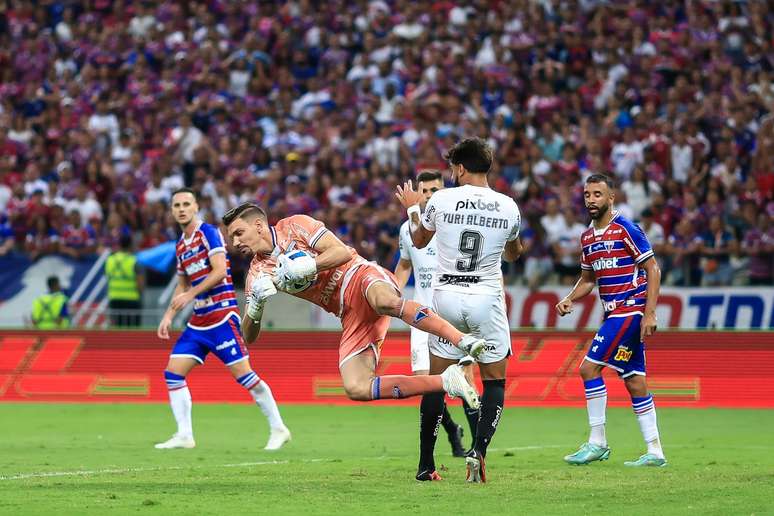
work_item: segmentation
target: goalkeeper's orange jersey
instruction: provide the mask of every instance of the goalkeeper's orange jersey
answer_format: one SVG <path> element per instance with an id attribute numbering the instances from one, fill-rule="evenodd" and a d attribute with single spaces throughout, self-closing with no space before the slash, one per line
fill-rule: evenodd
<path id="1" fill-rule="evenodd" d="M 295 215 L 281 220 L 275 225 L 270 227 L 274 248 L 271 255 L 255 255 L 251 262 L 245 284 L 246 294 L 249 294 L 249 289 L 253 279 L 261 272 L 272 275 L 277 262 L 277 256 L 288 251 L 303 250 L 313 256 L 320 254 L 313 249 L 318 241 L 329 232 L 322 222 L 306 215 Z M 311 302 L 340 317 L 344 310 L 344 293 L 349 282 L 360 265 L 367 263 L 353 248 L 348 247 L 352 258 L 340 267 L 319 272 L 314 282 L 306 289 L 293 295 Z"/>

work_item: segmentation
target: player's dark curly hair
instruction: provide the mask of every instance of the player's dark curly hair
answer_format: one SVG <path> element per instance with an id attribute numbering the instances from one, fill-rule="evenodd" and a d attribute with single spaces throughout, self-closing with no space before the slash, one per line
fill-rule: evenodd
<path id="1" fill-rule="evenodd" d="M 467 138 L 457 143 L 444 154 L 444 159 L 455 165 L 462 165 L 469 172 L 483 174 L 488 173 L 492 165 L 493 159 L 493 154 L 491 148 L 482 138 Z"/>
<path id="2" fill-rule="evenodd" d="M 267 215 L 265 210 L 255 203 L 249 202 L 245 202 L 233 208 L 223 215 L 222 222 L 224 226 L 228 226 L 237 219 L 239 218 L 247 220 L 252 220 L 255 218 L 260 218 L 267 221 Z"/>

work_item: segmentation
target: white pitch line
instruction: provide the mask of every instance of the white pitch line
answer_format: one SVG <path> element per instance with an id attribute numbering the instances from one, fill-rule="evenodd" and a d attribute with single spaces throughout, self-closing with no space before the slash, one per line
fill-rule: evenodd
<path id="1" fill-rule="evenodd" d="M 107 474 L 122 474 L 139 472 L 170 471 L 219 467 L 223 468 L 286 464 L 289 461 L 263 461 L 261 462 L 251 462 L 227 464 L 212 466 L 199 465 L 183 466 L 148 467 L 128 468 L 97 469 L 93 470 L 82 470 L 55 472 L 42 472 L 28 473 L 6 476 L 0 476 L 0 481 L 17 480 L 35 478 L 78 476 L 98 475 Z"/>
<path id="2" fill-rule="evenodd" d="M 0 481 L 22 480 L 36 478 L 79 476 L 136 473 L 162 471 L 175 471 L 192 469 L 215 468 L 226 468 L 245 467 L 289 464 L 291 460 L 275 460 L 271 461 L 264 461 L 233 463 L 213 465 L 168 466 L 125 468 L 116 468 L 85 470 L 23 473 L 15 475 L 0 475 Z M 532 446 L 525 446 L 502 448 L 490 448 L 489 451 L 499 452 L 512 451 L 526 451 L 566 447 L 566 445 L 536 445 Z M 339 461 L 341 460 L 336 458 L 313 458 L 309 459 L 300 459 L 296 462 L 307 463 L 317 463 Z M 384 456 L 366 457 L 357 460 L 378 460 L 397 459 L 403 457 Z"/>

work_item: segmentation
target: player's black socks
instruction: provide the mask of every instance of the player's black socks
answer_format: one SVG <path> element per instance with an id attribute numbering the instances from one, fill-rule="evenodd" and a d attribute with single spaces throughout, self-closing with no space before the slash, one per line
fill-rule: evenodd
<path id="1" fill-rule="evenodd" d="M 444 410 L 444 392 L 424 393 L 420 407 L 420 452 L 419 471 L 428 470 L 435 471 L 434 454 L 434 449 Z"/>
<path id="2" fill-rule="evenodd" d="M 444 428 L 447 434 L 452 434 L 456 433 L 458 424 L 457 426 L 456 422 L 452 418 L 448 410 L 448 406 L 444 402 L 441 424 Z"/>
<path id="3" fill-rule="evenodd" d="M 496 430 L 498 424 L 500 420 L 504 405 L 505 378 L 500 380 L 483 380 L 483 387 L 484 385 L 481 401 L 480 416 L 474 448 L 485 458 L 487 448 Z"/>
<path id="4" fill-rule="evenodd" d="M 479 409 L 475 409 L 469 406 L 463 399 L 462 401 L 465 415 L 470 429 L 471 435 L 471 448 L 475 445 L 478 424 L 480 413 Z"/>

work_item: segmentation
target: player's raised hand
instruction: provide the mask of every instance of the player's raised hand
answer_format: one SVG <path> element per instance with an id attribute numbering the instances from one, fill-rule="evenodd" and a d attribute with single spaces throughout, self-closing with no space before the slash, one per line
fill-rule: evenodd
<path id="1" fill-rule="evenodd" d="M 422 200 L 422 194 L 416 190 L 415 191 L 411 179 L 403 184 L 403 186 L 398 185 L 396 189 L 396 196 L 404 208 L 408 209 L 410 206 L 419 205 Z"/>
<path id="2" fill-rule="evenodd" d="M 657 327 L 657 319 L 655 313 L 645 314 L 642 320 L 641 325 L 641 342 L 645 337 L 653 335 L 656 331 Z"/>
<path id="3" fill-rule="evenodd" d="M 570 299 L 564 298 L 556 305 L 556 309 L 558 314 L 562 317 L 572 312 L 573 303 Z"/>

